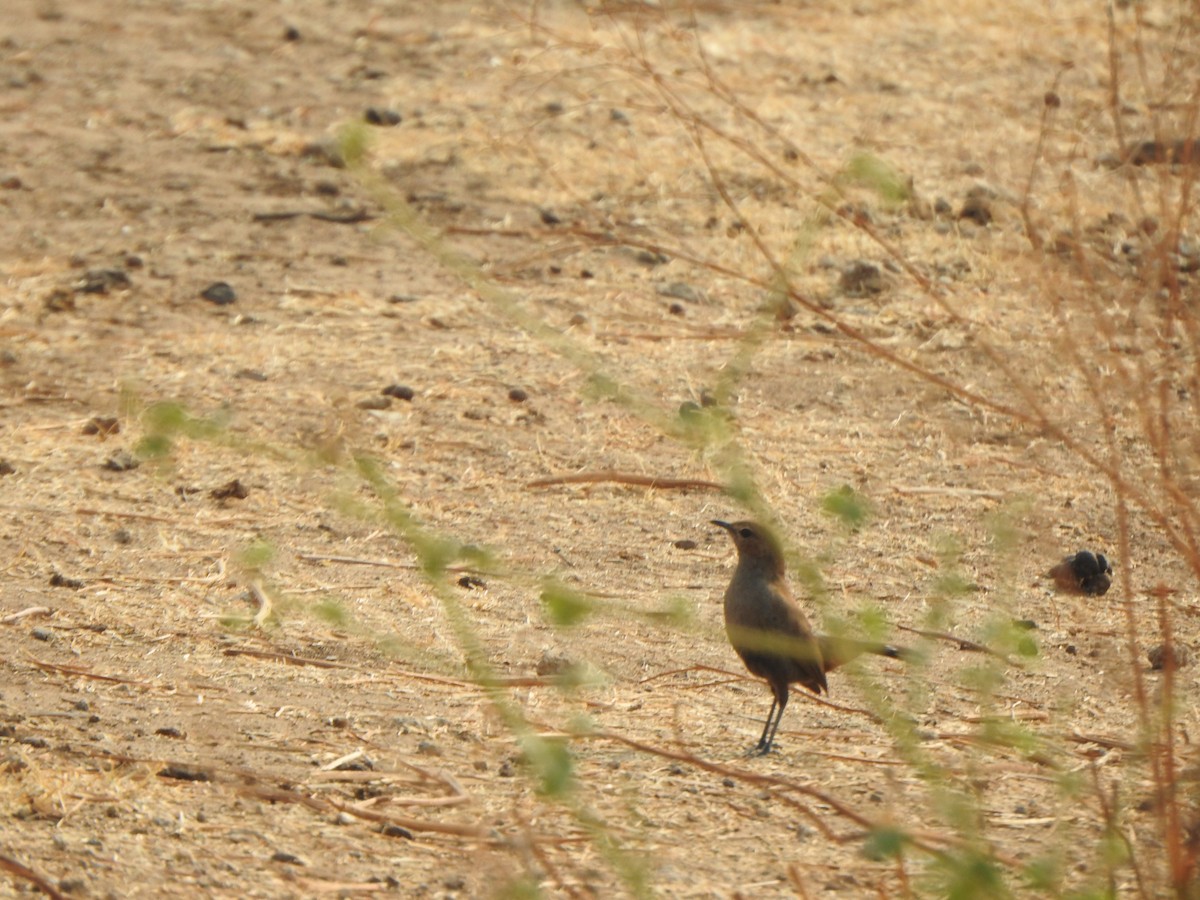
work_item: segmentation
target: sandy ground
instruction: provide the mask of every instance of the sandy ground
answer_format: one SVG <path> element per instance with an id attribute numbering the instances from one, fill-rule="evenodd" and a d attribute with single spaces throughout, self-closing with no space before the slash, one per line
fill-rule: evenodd
<path id="1" fill-rule="evenodd" d="M 37 883 L 80 897 L 513 896 L 938 896 L 920 850 L 901 864 L 862 853 L 870 827 L 904 828 L 927 848 L 960 848 L 975 835 L 1011 873 L 1058 847 L 1065 885 L 1104 884 L 1094 851 L 1105 821 L 1093 785 L 1120 799 L 1121 823 L 1154 878 L 1158 831 L 1139 743 L 1137 694 L 1162 687 L 1141 654 L 1159 639 L 1150 588 L 1192 583 L 1153 515 L 1133 507 L 1129 558 L 1120 558 L 1111 486 L 1079 457 L 1107 452 L 1090 374 L 1164 365 L 1137 274 L 1116 251 L 1104 282 L 1085 282 L 1071 256 L 1031 247 L 1020 212 L 1051 88 L 1058 98 L 1029 208 L 1047 245 L 1069 228 L 1088 248 L 1140 247 L 1134 176 L 1095 163 L 1113 151 L 1105 18 L 1088 3 L 573 4 L 145 2 L 132 0 L 9 0 L 0 6 L 0 271 L 4 579 L 0 594 L 0 854 L 29 868 L 0 877 L 0 896 L 28 895 Z M 719 601 L 734 553 L 710 519 L 745 514 L 734 498 L 702 485 L 649 487 L 606 480 L 535 486 L 537 479 L 598 472 L 715 482 L 746 472 L 823 590 L 798 590 L 814 619 L 881 631 L 926 653 L 917 667 L 879 659 L 832 678 L 829 703 L 795 694 L 770 758 L 745 760 L 770 702 L 724 641 Z M 1117 558 L 1117 587 L 1104 599 L 1059 596 L 1041 576 L 1056 559 L 1087 546 Z M 1139 429 L 1142 396 L 1114 394 L 1115 439 L 1133 473 L 1154 462 Z M 912 191 L 894 203 L 850 173 L 853 158 L 885 159 Z M 582 621 L 560 627 L 541 600 L 548 581 L 586 598 Z M 867 500 L 871 516 L 855 531 L 823 510 L 823 499 L 844 488 Z M 426 577 L 411 539 L 416 527 L 447 542 L 451 568 Z M 800 298 L 781 319 L 765 252 L 790 275 Z M 344 166 L 343 128 L 370 138 L 366 169 Z M 902 629 L 940 630 L 999 649 L 994 657 Z M 991 221 L 958 216 L 978 187 Z M 1019 422 L 1000 407 L 1058 423 L 1059 432 Z M 226 305 L 201 296 L 220 281 L 233 291 Z M 1186 644 L 1196 621 L 1186 606 L 1175 627 Z M 1146 131 L 1135 94 L 1125 126 Z M 355 460 L 377 461 L 375 485 Z"/>

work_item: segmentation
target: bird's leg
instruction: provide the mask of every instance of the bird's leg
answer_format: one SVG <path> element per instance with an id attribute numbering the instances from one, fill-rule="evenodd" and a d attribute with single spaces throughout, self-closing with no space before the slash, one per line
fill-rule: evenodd
<path id="1" fill-rule="evenodd" d="M 777 700 L 773 698 L 773 702 L 767 717 L 762 734 L 757 744 L 748 751 L 747 755 L 750 756 L 762 755 L 769 751 L 768 735 L 777 704 Z"/>
<path id="2" fill-rule="evenodd" d="M 764 755 L 768 754 L 773 747 L 773 742 L 789 698 L 789 688 L 785 682 L 781 691 L 777 693 L 776 701 L 773 705 L 773 709 L 778 705 L 778 710 L 775 716 L 775 720 L 765 744 L 761 749 L 760 753 Z"/>

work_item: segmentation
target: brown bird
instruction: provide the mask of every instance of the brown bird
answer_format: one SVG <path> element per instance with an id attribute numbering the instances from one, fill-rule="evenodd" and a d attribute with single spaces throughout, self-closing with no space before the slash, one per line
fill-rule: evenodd
<path id="1" fill-rule="evenodd" d="M 1075 554 L 1066 557 L 1046 573 L 1047 577 L 1052 578 L 1059 590 L 1072 594 L 1105 595 L 1111 586 L 1113 571 L 1111 564 L 1103 554 L 1095 554 L 1087 550 L 1081 550 Z"/>
<path id="2" fill-rule="evenodd" d="M 729 522 L 711 520 L 729 533 L 738 552 L 738 563 L 723 599 L 727 636 L 749 671 L 767 682 L 773 694 L 773 702 L 760 739 L 750 753 L 762 755 L 769 752 L 788 701 L 791 683 L 799 683 L 816 694 L 827 693 L 826 673 L 867 652 L 902 659 L 909 651 L 883 644 L 816 634 L 793 598 L 785 576 L 785 561 L 778 541 L 766 527 L 749 521 Z"/>

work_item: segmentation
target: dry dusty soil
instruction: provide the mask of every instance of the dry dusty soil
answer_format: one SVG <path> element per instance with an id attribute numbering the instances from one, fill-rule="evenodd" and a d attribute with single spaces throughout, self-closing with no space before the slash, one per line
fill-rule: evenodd
<path id="1" fill-rule="evenodd" d="M 400 0 L 5 0 L 0 5 L 0 637 L 0 896 L 140 897 L 941 896 L 957 859 L 996 867 L 1015 894 L 1031 890 L 1023 868 L 1045 860 L 1053 886 L 1158 891 L 1163 837 L 1137 723 L 1164 686 L 1144 652 L 1160 640 L 1154 586 L 1174 588 L 1176 640 L 1193 640 L 1192 578 L 1148 504 L 1131 503 L 1122 555 L 1113 484 L 1094 464 L 1117 448 L 1131 478 L 1154 470 L 1136 379 L 1100 403 L 1113 375 L 1190 357 L 1190 345 L 1163 345 L 1137 262 L 1156 237 L 1139 208 L 1188 176 L 1165 167 L 1107 167 L 1122 138 L 1153 134 L 1149 116 L 1191 96 L 1139 94 L 1131 10 L 1113 14 L 1128 96 L 1113 105 L 1108 23 L 1100 3 L 1058 2 L 407 3 Z M 734 550 L 710 519 L 747 516 L 774 516 L 790 550 L 799 600 L 821 627 L 880 632 L 921 651 L 916 664 L 874 658 L 831 676 L 828 700 L 795 690 L 772 755 L 746 759 L 770 702 L 725 642 L 720 602 Z M 1086 546 L 1114 557 L 1117 580 L 1104 598 L 1058 594 L 1042 575 L 1058 558 Z M 1149 83 L 1171 50 L 1179 9 L 1142 8 Z M 1142 865 L 1101 868 L 1106 818 Z M 1193 704 L 1181 704 L 1176 736 L 1199 735 Z M 1174 688 L 1194 697 L 1196 669 L 1182 668 Z M 898 834 L 909 836 L 900 861 L 884 852 Z"/>

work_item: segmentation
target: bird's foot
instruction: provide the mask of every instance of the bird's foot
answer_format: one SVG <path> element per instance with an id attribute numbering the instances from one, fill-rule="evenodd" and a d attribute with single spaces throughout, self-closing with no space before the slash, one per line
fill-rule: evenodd
<path id="1" fill-rule="evenodd" d="M 750 758 L 766 756 L 771 753 L 774 749 L 771 744 L 765 744 L 760 742 L 746 752 L 745 756 Z"/>

